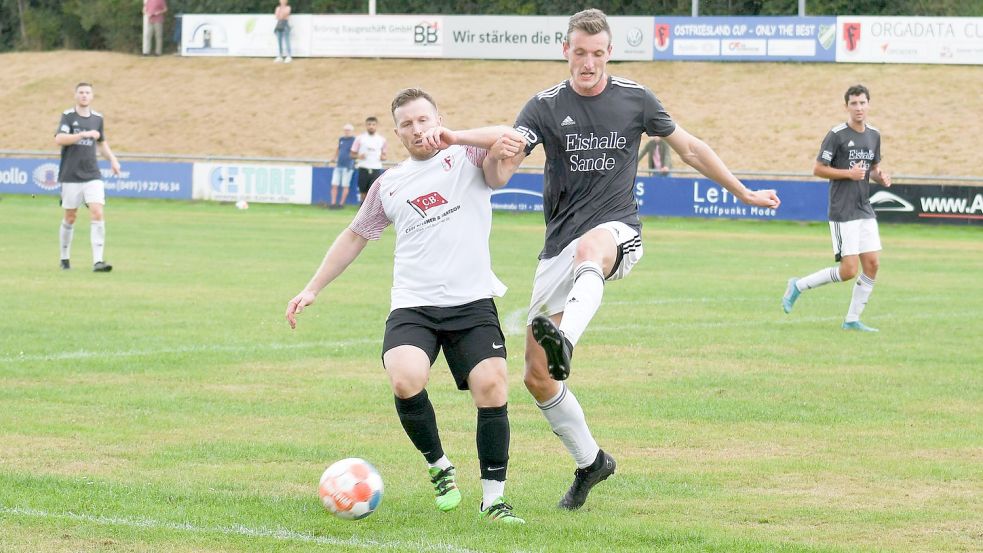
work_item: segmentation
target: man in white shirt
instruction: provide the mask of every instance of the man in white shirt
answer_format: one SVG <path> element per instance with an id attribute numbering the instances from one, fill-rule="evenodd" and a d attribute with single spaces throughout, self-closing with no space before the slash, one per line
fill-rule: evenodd
<path id="1" fill-rule="evenodd" d="M 362 203 L 371 185 L 382 172 L 383 168 L 382 162 L 387 159 L 387 143 L 385 138 L 377 133 L 378 121 L 376 117 L 370 116 L 365 121 L 366 131 L 357 137 L 352 146 L 351 154 L 356 160 L 358 171 L 358 199 Z"/>
<path id="2" fill-rule="evenodd" d="M 488 241 L 491 227 L 491 190 L 507 183 L 498 176 L 496 160 L 516 155 L 524 144 L 519 134 L 506 126 L 455 132 L 442 127 L 434 100 L 421 89 L 405 89 L 391 103 L 396 133 L 411 156 L 372 183 L 352 224 L 337 237 L 309 284 L 287 304 L 286 319 L 294 329 L 297 315 L 358 256 L 370 240 L 376 240 L 390 223 L 396 230 L 391 311 L 386 324 L 382 358 L 395 398 L 396 409 L 406 434 L 428 462 L 437 508 L 447 512 L 457 507 L 461 500 L 454 467 L 442 449 L 433 408 L 425 389 L 433 362 L 441 349 L 459 389 L 470 390 L 478 412 L 476 437 L 482 488 L 481 518 L 504 523 L 523 523 L 503 496 L 508 463 L 509 433 L 505 342 L 493 297 L 501 297 L 506 289 L 492 271 Z M 499 139 L 504 134 L 516 139 L 507 146 Z"/>

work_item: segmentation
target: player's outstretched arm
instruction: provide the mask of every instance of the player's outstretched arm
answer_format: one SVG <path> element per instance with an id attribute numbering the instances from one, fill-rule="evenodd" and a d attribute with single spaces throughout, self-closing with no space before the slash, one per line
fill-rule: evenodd
<path id="1" fill-rule="evenodd" d="M 493 189 L 501 188 L 507 183 L 526 157 L 525 150 L 526 142 L 523 136 L 511 128 L 506 128 L 506 132 L 496 140 L 482 163 L 482 168 L 486 184 Z"/>
<path id="2" fill-rule="evenodd" d="M 721 185 L 744 203 L 761 207 L 776 208 L 780 205 L 780 201 L 774 190 L 761 190 L 753 191 L 745 187 L 743 183 L 733 175 L 716 153 L 704 142 L 677 125 L 673 133 L 663 139 L 679 154 L 684 162 L 692 167 L 708 178 Z"/>
<path id="3" fill-rule="evenodd" d="M 439 149 L 445 149 L 452 145 L 463 145 L 491 149 L 497 140 L 508 132 L 512 131 L 511 127 L 505 126 L 495 126 L 455 131 L 441 126 L 429 129 L 424 134 L 423 139 L 430 148 Z"/>
<path id="4" fill-rule="evenodd" d="M 296 328 L 296 316 L 302 312 L 304 308 L 313 303 L 320 291 L 341 274 L 355 260 L 365 247 L 368 240 L 347 228 L 342 231 L 328 250 L 321 264 L 307 286 L 288 303 L 285 316 L 291 328 Z"/>

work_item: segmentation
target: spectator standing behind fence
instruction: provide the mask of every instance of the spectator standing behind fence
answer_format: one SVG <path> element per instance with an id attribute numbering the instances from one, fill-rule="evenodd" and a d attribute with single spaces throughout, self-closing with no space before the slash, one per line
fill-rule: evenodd
<path id="1" fill-rule="evenodd" d="M 671 156 L 669 150 L 669 146 L 660 137 L 656 136 L 650 139 L 641 150 L 639 157 L 645 160 L 650 171 L 657 172 L 664 176 L 669 176 L 669 171 L 671 168 Z"/>
<path id="2" fill-rule="evenodd" d="M 354 160 L 351 155 L 351 149 L 355 140 L 353 133 L 354 129 L 353 124 L 344 124 L 343 129 L 343 134 L 338 140 L 337 148 L 333 160 L 335 164 L 331 180 L 331 201 L 330 208 L 339 209 L 344 206 L 348 196 L 350 185 L 354 171 Z M 340 186 L 342 194 L 339 201 L 338 194 Z"/>
<path id="3" fill-rule="evenodd" d="M 154 54 L 158 56 L 162 55 L 164 14 L 168 11 L 166 0 L 144 0 L 143 11 L 145 21 L 143 37 L 143 45 L 142 52 L 144 56 L 151 55 L 151 42 L 154 41 Z"/>
<path id="4" fill-rule="evenodd" d="M 278 52 L 275 62 L 282 62 L 289 63 L 292 61 L 290 45 L 290 30 L 289 17 L 291 13 L 291 8 L 288 3 L 288 0 L 279 0 L 279 4 L 275 10 L 276 25 L 274 31 L 277 38 Z"/>
<path id="5" fill-rule="evenodd" d="M 377 132 L 378 124 L 378 118 L 371 116 L 365 119 L 366 131 L 357 137 L 351 149 L 352 156 L 356 158 L 358 170 L 358 199 L 361 204 L 372 184 L 382 173 L 383 163 L 387 158 L 387 140 Z"/>

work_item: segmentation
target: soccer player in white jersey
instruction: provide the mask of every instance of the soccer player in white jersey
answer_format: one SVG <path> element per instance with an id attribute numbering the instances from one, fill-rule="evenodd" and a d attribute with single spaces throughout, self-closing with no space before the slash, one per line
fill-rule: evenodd
<path id="1" fill-rule="evenodd" d="M 832 238 L 834 258 L 840 265 L 823 269 L 803 277 L 789 279 L 782 302 L 784 313 L 790 313 L 801 292 L 833 282 L 846 282 L 857 276 L 858 266 L 863 269 L 853 288 L 851 301 L 842 328 L 846 330 L 873 332 L 878 330 L 861 323 L 860 317 L 873 290 L 879 265 L 880 241 L 876 215 L 870 203 L 870 178 L 887 187 L 891 187 L 891 178 L 880 166 L 880 132 L 866 122 L 870 98 L 869 90 L 861 84 L 849 88 L 844 95 L 845 105 L 849 120 L 832 128 L 824 139 L 814 166 L 814 176 L 830 180 L 828 219 Z"/>
<path id="2" fill-rule="evenodd" d="M 583 410 L 564 380 L 569 376 L 572 352 L 600 305 L 605 283 L 625 277 L 642 255 L 638 209 L 633 192 L 641 134 L 661 137 L 677 152 L 681 159 L 749 205 L 777 208 L 780 202 L 773 190 L 749 191 L 727 168 L 713 150 L 674 122 L 651 91 L 636 82 L 608 75 L 605 67 L 611 56 L 611 31 L 603 12 L 592 8 L 571 16 L 562 55 L 567 59 L 571 78 L 532 97 L 517 118 L 516 129 L 528 141 L 523 153 L 500 162 L 501 178 L 511 174 L 536 145 L 542 144 L 547 158 L 544 179 L 544 213 L 546 220 L 546 239 L 535 278 L 527 326 L 525 385 L 576 463 L 574 482 L 559 503 L 560 509 L 580 509 L 592 487 L 615 472 L 615 458 L 600 449 L 587 424 Z"/>
<path id="3" fill-rule="evenodd" d="M 104 157 L 109 160 L 113 174 L 119 175 L 121 168 L 105 137 L 103 115 L 90 108 L 94 96 L 92 84 L 82 82 L 75 86 L 75 107 L 63 112 L 54 140 L 61 148 L 61 157 L 58 180 L 61 186 L 61 205 L 64 210 L 59 236 L 60 240 L 60 265 L 63 270 L 70 270 L 70 254 L 78 208 L 84 203 L 90 211 L 90 240 L 95 272 L 110 272 L 113 266 L 104 261 L 105 223 L 104 218 L 105 188 L 97 162 L 96 151 L 97 147 Z"/>
<path id="4" fill-rule="evenodd" d="M 483 518 L 506 523 L 522 523 L 504 496 L 508 462 L 509 432 L 505 341 L 493 297 L 501 297 L 506 289 L 492 271 L 489 244 L 491 221 L 491 190 L 506 184 L 489 171 L 494 158 L 517 155 L 523 141 L 508 126 L 454 132 L 443 129 L 435 103 L 427 93 L 415 88 L 399 92 L 392 103 L 395 132 L 411 156 L 375 180 L 351 225 L 336 238 L 309 284 L 287 304 L 286 318 L 293 329 L 298 314 L 361 253 L 369 240 L 376 240 L 387 226 L 394 225 L 396 233 L 391 308 L 384 335 L 382 360 L 395 396 L 396 411 L 407 435 L 428 463 L 437 508 L 443 511 L 455 509 L 461 501 L 454 467 L 441 446 L 434 410 L 425 387 L 438 352 L 442 350 L 459 390 L 470 390 L 478 412 L 476 436 L 483 499 L 479 512 Z M 518 139 L 512 147 L 495 142 L 504 134 Z"/>

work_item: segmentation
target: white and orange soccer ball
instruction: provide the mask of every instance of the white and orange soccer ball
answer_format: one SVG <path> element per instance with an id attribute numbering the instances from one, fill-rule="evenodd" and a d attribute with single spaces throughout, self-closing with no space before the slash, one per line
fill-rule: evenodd
<path id="1" fill-rule="evenodd" d="M 366 517 L 374 512 L 380 504 L 383 496 L 383 482 L 377 470 L 368 462 L 359 458 L 349 458 L 338 461 L 327 468 L 321 477 L 318 492 L 323 505 L 328 511 L 341 518 L 358 520 Z"/>

